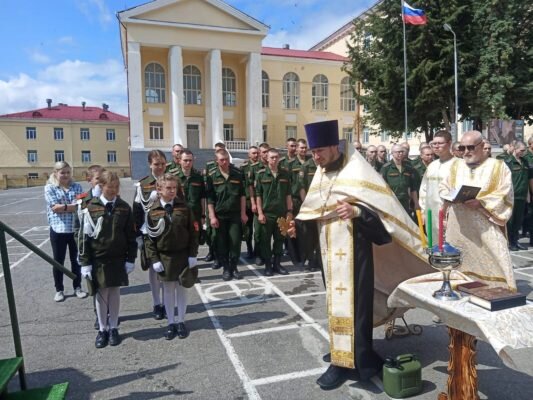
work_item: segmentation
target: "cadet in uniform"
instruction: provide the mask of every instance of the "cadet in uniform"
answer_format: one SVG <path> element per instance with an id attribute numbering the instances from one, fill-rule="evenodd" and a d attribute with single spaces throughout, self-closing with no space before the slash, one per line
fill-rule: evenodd
<path id="1" fill-rule="evenodd" d="M 413 163 L 414 168 L 417 172 L 417 178 L 419 178 L 419 182 L 418 180 L 416 186 L 419 190 L 422 180 L 423 175 L 424 176 L 426 170 L 429 165 L 434 159 L 434 155 L 433 150 L 430 145 L 426 144 L 420 147 L 420 155 L 417 162 Z"/>
<path id="2" fill-rule="evenodd" d="M 180 159 L 182 151 L 184 150 L 183 146 L 180 144 L 175 144 L 172 148 L 172 161 L 167 163 L 165 173 L 170 173 L 174 175 L 177 175 L 181 168 L 181 159 Z"/>
<path id="3" fill-rule="evenodd" d="M 153 150 L 148 153 L 148 164 L 152 174 L 143 178 L 136 184 L 136 195 L 133 204 L 133 212 L 135 219 L 135 226 L 138 245 L 141 251 L 141 266 L 144 271 L 148 270 L 149 280 L 153 302 L 153 315 L 156 320 L 160 320 L 164 318 L 164 310 L 161 299 L 161 285 L 156 274 L 150 266 L 146 258 L 146 251 L 144 245 L 147 233 L 146 226 L 146 214 L 158 197 L 156 185 L 156 181 L 158 177 L 163 175 L 166 167 L 166 158 L 164 153 L 160 150 Z"/>
<path id="4" fill-rule="evenodd" d="M 247 220 L 246 209 L 246 201 L 244 189 L 244 178 L 240 170 L 230 164 L 229 154 L 224 148 L 216 151 L 217 167 L 208 173 L 206 186 L 210 223 L 216 234 L 216 254 L 220 265 L 224 268 L 223 275 L 223 280 L 242 279 L 237 269 L 237 263 L 239 259 L 242 235 L 242 224 L 246 224 Z"/>
<path id="5" fill-rule="evenodd" d="M 201 226 L 205 219 L 205 202 L 206 196 L 205 191 L 204 178 L 200 172 L 193 168 L 194 156 L 190 150 L 184 149 L 181 154 L 181 158 L 180 162 L 181 166 L 180 170 L 177 174 L 181 185 L 180 185 L 187 205 L 193 212 L 194 221 L 198 222 Z M 180 192 L 178 190 L 178 198 Z"/>
<path id="6" fill-rule="evenodd" d="M 253 182 L 250 181 L 252 166 L 257 163 L 259 155 L 259 149 L 255 146 L 251 146 L 248 150 L 248 160 L 243 163 L 240 168 L 243 174 L 245 181 L 246 211 L 248 219 L 247 223 L 243 227 L 243 238 L 246 243 L 247 249 L 247 258 L 252 259 L 255 254 L 252 242 L 253 238 L 253 227 L 254 213 L 257 211 L 254 198 L 253 204 L 250 194 L 250 186 L 253 186 Z"/>
<path id="7" fill-rule="evenodd" d="M 523 222 L 526 203 L 529 191 L 533 189 L 533 166 L 530 166 L 524 156 L 526 152 L 526 147 L 525 143 L 518 141 L 513 147 L 513 154 L 504 159 L 511 172 L 514 195 L 514 200 L 512 216 L 507 223 L 507 227 L 509 244 L 510 251 L 527 250 L 527 246 L 523 246 L 518 242 L 519 236 L 519 230 Z"/>
<path id="8" fill-rule="evenodd" d="M 254 186 L 256 178 L 256 173 L 261 169 L 266 167 L 267 163 L 267 158 L 270 147 L 268 143 L 264 142 L 259 145 L 259 161 L 251 165 L 248 179 L 251 203 L 254 214 L 253 228 L 254 232 L 254 249 L 260 249 L 259 248 L 259 241 L 257 233 L 258 231 L 259 223 L 257 219 L 257 209 L 255 191 Z M 256 250 L 256 257 L 255 264 L 258 266 L 264 265 L 264 261 L 258 251 Z"/>
<path id="9" fill-rule="evenodd" d="M 417 173 L 404 159 L 404 154 L 405 150 L 399 145 L 395 144 L 392 148 L 392 160 L 383 166 L 381 170 L 381 174 L 408 214 L 413 217 L 413 214 L 410 205 L 410 201 L 413 201 L 415 209 L 419 209 L 417 190 Z"/>
<path id="10" fill-rule="evenodd" d="M 286 142 L 287 152 L 287 153 L 285 157 L 280 158 L 279 163 L 279 167 L 284 169 L 286 170 L 290 170 L 291 164 L 295 161 L 296 157 L 297 149 L 297 142 L 295 138 L 288 138 Z"/>
<path id="11" fill-rule="evenodd" d="M 102 186 L 102 194 L 90 200 L 84 210 L 82 251 L 80 257 L 82 275 L 91 279 L 97 287 L 96 300 L 96 306 L 99 325 L 99 330 L 95 343 L 96 348 L 102 348 L 108 345 L 114 346 L 120 344 L 121 340 L 118 331 L 118 320 L 120 304 L 120 286 L 128 286 L 128 275 L 134 270 L 137 247 L 135 236 L 134 219 L 130 206 L 118 196 L 120 182 L 117 174 L 109 171 L 104 171 L 99 178 Z"/>
<path id="12" fill-rule="evenodd" d="M 260 253 L 265 262 L 265 276 L 272 276 L 274 272 L 284 275 L 288 275 L 288 271 L 281 265 L 281 260 L 284 238 L 281 234 L 277 224 L 277 218 L 292 216 L 292 203 L 290 181 L 290 177 L 288 171 L 284 169 L 278 168 L 279 158 L 279 152 L 275 149 L 270 149 L 268 153 L 268 162 L 267 167 L 258 171 L 255 182 L 255 193 L 258 212 L 258 235 L 260 247 Z M 271 240 L 273 236 L 273 244 L 271 247 Z"/>
<path id="13" fill-rule="evenodd" d="M 377 155 L 377 147 L 373 145 L 369 145 L 366 151 L 366 159 L 371 166 L 372 166 L 378 173 L 384 164 L 379 161 Z"/>
<path id="14" fill-rule="evenodd" d="M 157 184 L 159 199 L 153 204 L 148 213 L 147 224 L 150 239 L 146 241 L 147 256 L 164 288 L 164 301 L 168 322 L 165 339 L 170 340 L 174 339 L 176 335 L 182 340 L 190 334 L 184 322 L 187 306 L 187 288 L 192 287 L 197 276 L 197 258 L 200 228 L 192 210 L 183 199 L 176 195 L 181 189 L 177 176 L 166 174 L 158 179 Z M 176 302 L 178 312 L 176 325 L 175 321 L 175 308 Z"/>

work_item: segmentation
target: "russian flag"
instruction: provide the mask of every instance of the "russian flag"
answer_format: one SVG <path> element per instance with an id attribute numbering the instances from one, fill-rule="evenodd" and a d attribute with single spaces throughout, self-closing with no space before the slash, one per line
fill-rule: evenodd
<path id="1" fill-rule="evenodd" d="M 414 25 L 425 25 L 427 22 L 427 17 L 422 9 L 416 9 L 411 6 L 404 1 L 401 3 L 403 4 L 402 8 L 403 18 L 404 23 Z"/>

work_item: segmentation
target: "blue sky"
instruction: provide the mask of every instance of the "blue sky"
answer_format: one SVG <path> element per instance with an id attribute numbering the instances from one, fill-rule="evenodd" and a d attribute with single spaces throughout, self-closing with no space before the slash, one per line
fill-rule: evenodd
<path id="1" fill-rule="evenodd" d="M 46 106 L 45 99 L 52 98 L 55 103 L 61 102 L 73 105 L 86 101 L 88 105 L 100 105 L 104 102 L 109 104 L 112 111 L 127 114 L 126 80 L 120 48 L 120 42 L 116 12 L 145 3 L 141 0 L 1 0 L 0 5 L 0 45 L 3 57 L 0 67 L 0 114 L 29 110 Z M 297 49 L 307 49 L 340 27 L 373 4 L 375 0 L 262 0 L 226 0 L 227 3 L 270 26 L 269 36 L 262 42 L 266 46 L 280 47 L 286 43 Z"/>

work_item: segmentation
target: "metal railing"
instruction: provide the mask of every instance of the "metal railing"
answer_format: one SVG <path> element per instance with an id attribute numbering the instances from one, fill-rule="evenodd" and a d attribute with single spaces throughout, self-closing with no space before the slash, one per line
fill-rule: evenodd
<path id="1" fill-rule="evenodd" d="M 53 267 L 60 270 L 71 279 L 75 279 L 75 274 L 70 271 L 56 261 L 42 250 L 30 242 L 0 220 L 0 252 L 5 284 L 12 330 L 14 344 L 16 356 L 23 358 L 21 340 L 15 301 L 11 276 L 9 259 L 7 247 L 6 233 L 26 247 Z M 24 360 L 19 369 L 19 378 L 21 390 L 27 390 L 24 364 Z"/>
<path id="2" fill-rule="evenodd" d="M 243 150 L 245 151 L 249 149 L 250 145 L 250 143 L 246 140 L 233 140 L 229 141 L 225 141 L 226 148 L 229 150 Z"/>

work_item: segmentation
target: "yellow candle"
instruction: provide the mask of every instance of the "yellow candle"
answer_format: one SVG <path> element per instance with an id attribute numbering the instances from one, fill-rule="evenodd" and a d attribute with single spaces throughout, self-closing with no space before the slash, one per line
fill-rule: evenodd
<path id="1" fill-rule="evenodd" d="M 416 210 L 416 214 L 419 228 L 419 232 L 420 238 L 422 245 L 423 249 L 427 247 L 425 233 L 424 235 L 424 230 L 422 220 L 421 212 L 420 210 Z"/>

